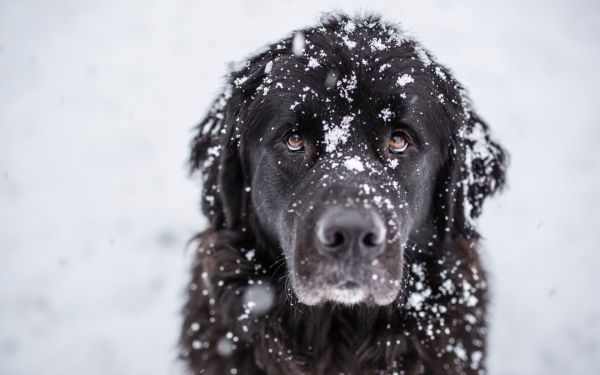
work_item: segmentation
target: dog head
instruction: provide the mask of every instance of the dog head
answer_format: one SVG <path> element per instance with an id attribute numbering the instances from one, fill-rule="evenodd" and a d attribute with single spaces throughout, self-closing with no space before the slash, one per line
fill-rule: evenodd
<path id="1" fill-rule="evenodd" d="M 445 236 L 477 237 L 472 221 L 480 214 L 483 201 L 503 185 L 505 157 L 502 148 L 490 139 L 487 127 L 472 110 L 464 90 L 445 67 L 435 62 L 429 53 L 397 28 L 374 17 L 354 19 L 343 16 L 329 16 L 318 26 L 297 32 L 247 60 L 231 72 L 226 88 L 200 126 L 193 142 L 191 161 L 193 169 L 200 169 L 204 177 L 203 208 L 213 227 L 252 232 L 263 237 L 277 253 L 285 257 L 294 292 L 301 302 L 312 305 L 327 301 L 349 304 L 364 302 L 387 305 L 397 297 L 402 288 L 404 249 L 410 239 L 424 235 L 439 239 Z"/>

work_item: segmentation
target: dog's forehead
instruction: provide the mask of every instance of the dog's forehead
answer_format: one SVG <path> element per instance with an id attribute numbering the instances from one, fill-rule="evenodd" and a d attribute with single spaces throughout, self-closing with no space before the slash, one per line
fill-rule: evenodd
<path id="1" fill-rule="evenodd" d="M 459 86 L 442 66 L 438 65 L 418 43 L 401 32 L 398 27 L 378 21 L 370 22 L 349 19 L 325 26 L 302 30 L 283 40 L 244 64 L 245 68 L 234 74 L 231 83 L 234 90 L 245 93 L 242 97 L 247 107 L 235 117 L 235 126 L 246 134 L 255 134 L 254 129 L 273 137 L 282 137 L 294 127 L 310 127 L 318 136 L 327 151 L 331 152 L 354 147 L 354 151 L 373 144 L 373 135 L 383 137 L 385 132 L 401 123 L 412 128 L 435 146 L 447 144 L 452 130 L 447 128 L 453 121 L 448 121 L 462 105 L 462 95 L 458 94 Z M 370 131 L 374 125 L 378 127 L 376 132 Z"/>
<path id="2" fill-rule="evenodd" d="M 405 107 L 414 106 L 419 101 L 431 101 L 434 91 L 430 72 L 426 67 L 433 63 L 430 57 L 420 46 L 393 27 L 379 22 L 366 22 L 358 23 L 348 20 L 332 28 L 321 27 L 302 31 L 276 45 L 273 52 L 265 63 L 264 78 L 256 91 L 259 102 L 275 101 L 279 107 L 287 109 L 294 117 L 312 115 L 319 116 L 326 132 L 330 128 L 350 130 L 359 124 L 362 117 L 375 117 L 378 121 L 386 123 L 393 121 L 401 104 Z"/>
<path id="3" fill-rule="evenodd" d="M 310 98 L 321 95 L 322 99 L 334 101 L 341 99 L 349 104 L 355 103 L 357 90 L 370 91 L 371 97 L 383 94 L 376 91 L 393 92 L 401 96 L 414 85 L 416 79 L 426 79 L 429 73 L 424 69 L 432 63 L 426 52 L 415 42 L 407 38 L 394 29 L 387 29 L 382 25 L 376 29 L 366 25 L 362 31 L 350 21 L 351 27 L 345 27 L 341 24 L 338 30 L 328 30 L 321 28 L 296 32 L 294 37 L 287 40 L 288 48 L 280 52 L 281 45 L 276 45 L 264 68 L 265 76 L 260 89 L 265 96 L 269 90 L 296 93 L 298 104 Z M 301 42 L 297 41 L 299 34 Z"/>

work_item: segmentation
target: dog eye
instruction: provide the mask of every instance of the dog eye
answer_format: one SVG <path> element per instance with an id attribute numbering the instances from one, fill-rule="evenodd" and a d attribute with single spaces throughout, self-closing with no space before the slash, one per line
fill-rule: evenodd
<path id="1" fill-rule="evenodd" d="M 388 143 L 388 147 L 391 152 L 397 154 L 402 153 L 408 148 L 409 144 L 408 136 L 403 132 L 397 131 L 393 132 Z"/>
<path id="2" fill-rule="evenodd" d="M 300 152 L 304 150 L 304 141 L 299 133 L 295 132 L 290 134 L 286 141 L 286 144 L 290 152 Z"/>

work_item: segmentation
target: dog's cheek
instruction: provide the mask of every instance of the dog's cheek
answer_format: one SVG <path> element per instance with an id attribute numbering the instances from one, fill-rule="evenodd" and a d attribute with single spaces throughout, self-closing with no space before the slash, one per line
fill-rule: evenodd
<path id="1" fill-rule="evenodd" d="M 296 245 L 298 232 L 296 223 L 294 219 L 294 214 L 287 212 L 284 210 L 276 214 L 276 218 L 277 234 L 280 246 L 286 258 L 291 259 L 293 258 L 297 244 Z"/>
<path id="2" fill-rule="evenodd" d="M 259 184 L 255 184 L 252 189 L 252 204 L 254 208 L 254 213 L 262 232 L 273 246 L 283 249 L 284 253 L 288 250 L 291 239 L 290 235 L 291 231 L 287 230 L 288 226 L 284 213 L 281 208 L 286 203 L 281 203 L 282 199 L 270 189 Z"/>
<path id="3" fill-rule="evenodd" d="M 390 255 L 388 255 L 384 261 L 385 263 L 385 267 L 392 281 L 396 282 L 397 281 L 399 282 L 402 276 L 402 272 L 404 264 L 404 250 L 403 246 L 397 246 L 399 245 L 393 247 L 392 251 L 390 251 Z"/>
<path id="4" fill-rule="evenodd" d="M 388 305 L 397 299 L 403 292 L 402 284 L 403 285 L 402 280 L 404 276 L 403 268 L 404 266 L 402 260 L 396 262 L 387 269 L 388 278 L 380 285 L 375 285 L 373 291 L 373 295 L 375 303 L 382 306 Z M 401 255 L 398 259 L 402 259 Z"/>

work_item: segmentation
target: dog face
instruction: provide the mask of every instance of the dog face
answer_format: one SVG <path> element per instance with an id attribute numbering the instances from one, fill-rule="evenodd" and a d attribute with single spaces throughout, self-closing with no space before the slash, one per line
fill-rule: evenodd
<path id="1" fill-rule="evenodd" d="M 243 157 L 249 161 L 253 202 L 258 220 L 267 232 L 281 247 L 287 258 L 294 289 L 301 302 L 313 304 L 327 299 L 348 304 L 368 299 L 379 304 L 388 304 L 397 296 L 401 283 L 403 246 L 411 233 L 428 216 L 435 189 L 436 175 L 443 161 L 448 141 L 435 129 L 438 125 L 421 114 L 431 112 L 437 101 L 431 96 L 427 78 L 415 73 L 415 62 L 410 60 L 392 73 L 378 71 L 389 59 L 367 67 L 350 65 L 346 68 L 335 63 L 324 69 L 316 68 L 308 74 L 294 55 L 274 60 L 269 76 L 269 94 L 254 110 L 264 114 L 252 132 L 247 132 L 242 140 L 247 146 Z M 328 42 L 313 35 L 315 46 L 332 49 Z M 412 81 L 404 87 L 398 86 L 398 77 L 410 77 Z M 334 83 L 327 85 L 327 75 L 341 74 Z M 324 65 L 329 62 L 323 58 L 318 61 Z"/>
<path id="2" fill-rule="evenodd" d="M 387 306 L 401 292 L 406 244 L 422 233 L 442 236 L 448 234 L 475 235 L 468 221 L 479 214 L 483 199 L 503 183 L 504 158 L 501 148 L 489 140 L 486 126 L 470 111 L 460 87 L 445 68 L 435 63 L 417 43 L 402 36 L 396 28 L 371 19 L 357 20 L 333 18 L 316 28 L 297 33 L 250 60 L 231 77 L 231 84 L 201 127 L 192 154 L 193 165 L 205 171 L 205 210 L 215 227 L 223 226 L 261 233 L 285 258 L 294 291 L 300 302 L 312 305 L 327 301 L 349 304 L 364 302 Z"/>

